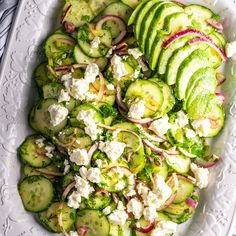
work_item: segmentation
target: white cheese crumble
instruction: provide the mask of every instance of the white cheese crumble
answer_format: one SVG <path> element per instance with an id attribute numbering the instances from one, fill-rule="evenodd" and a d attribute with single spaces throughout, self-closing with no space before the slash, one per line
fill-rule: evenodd
<path id="1" fill-rule="evenodd" d="M 101 172 L 99 168 L 90 168 L 89 170 L 88 168 L 87 174 L 87 178 L 90 182 L 95 183 L 100 183 L 101 181 Z"/>
<path id="2" fill-rule="evenodd" d="M 143 53 L 138 49 L 140 48 L 131 48 L 133 49 L 128 49 L 128 54 L 131 55 L 136 59 L 137 59 L 143 55 Z"/>
<path id="3" fill-rule="evenodd" d="M 106 154 L 111 161 L 114 162 L 121 156 L 124 151 L 126 144 L 122 142 L 114 141 L 110 141 L 102 142 L 102 140 L 99 144 L 99 148 L 102 152 L 106 153 Z"/>
<path id="4" fill-rule="evenodd" d="M 60 105 L 56 104 L 51 104 L 53 105 L 49 106 L 48 111 L 50 115 L 50 121 L 53 126 L 57 126 L 58 125 L 63 121 L 65 120 L 69 112 L 68 109 Z"/>
<path id="5" fill-rule="evenodd" d="M 130 118 L 139 119 L 141 119 L 143 116 L 145 112 L 145 102 L 141 100 L 141 101 L 138 102 L 134 104 L 132 104 L 129 110 L 128 115 Z"/>
<path id="6" fill-rule="evenodd" d="M 107 206 L 107 207 L 103 209 L 103 213 L 106 215 L 109 215 L 110 214 L 112 209 L 111 210 L 111 206 Z"/>
<path id="7" fill-rule="evenodd" d="M 234 42 L 228 43 L 226 44 L 225 48 L 226 54 L 228 58 L 232 58 L 232 57 L 236 56 L 236 41 L 232 41 Z"/>
<path id="8" fill-rule="evenodd" d="M 143 205 L 141 201 L 140 202 L 137 198 L 133 198 L 128 202 L 127 207 L 127 211 L 133 214 L 135 219 L 140 219 L 143 213 Z"/>
<path id="9" fill-rule="evenodd" d="M 117 209 L 112 212 L 108 217 L 109 221 L 113 224 L 118 225 L 123 225 L 125 224 L 127 219 L 128 219 L 128 214 L 126 213 L 125 208 L 122 202 L 120 200 L 118 203 Z"/>
<path id="10" fill-rule="evenodd" d="M 107 53 L 106 56 L 107 58 L 111 57 L 111 56 L 113 52 L 113 48 L 110 48 Z"/>
<path id="11" fill-rule="evenodd" d="M 92 101 L 97 99 L 97 95 L 93 93 L 87 92 L 85 95 L 87 101 Z"/>
<path id="12" fill-rule="evenodd" d="M 140 74 L 140 70 L 137 70 L 135 69 L 133 76 L 134 79 L 137 79 L 138 78 Z"/>
<path id="13" fill-rule="evenodd" d="M 81 196 L 79 192 L 75 191 L 68 197 L 68 206 L 72 208 L 77 209 L 80 207 L 81 200 Z"/>
<path id="14" fill-rule="evenodd" d="M 196 132 L 194 130 L 187 128 L 185 130 L 185 134 L 187 138 L 192 139 L 196 137 Z"/>
<path id="15" fill-rule="evenodd" d="M 78 148 L 74 150 L 69 153 L 69 155 L 71 162 L 73 162 L 77 165 L 82 165 L 86 166 L 89 165 L 90 161 L 90 158 L 89 158 L 87 150 L 83 149 L 80 149 Z"/>
<path id="16" fill-rule="evenodd" d="M 80 175 L 83 179 L 87 179 L 87 175 L 88 171 L 86 167 L 82 166 L 79 170 Z"/>
<path id="17" fill-rule="evenodd" d="M 189 122 L 187 115 L 182 111 L 178 111 L 177 113 L 177 117 L 176 122 L 179 126 L 181 128 L 185 127 Z"/>
<path id="18" fill-rule="evenodd" d="M 115 129 L 117 130 L 114 130 L 112 134 L 114 140 L 116 138 L 121 131 L 120 129 Z"/>
<path id="19" fill-rule="evenodd" d="M 64 163 L 64 175 L 68 173 L 69 173 L 70 167 L 68 160 L 65 160 Z"/>
<path id="20" fill-rule="evenodd" d="M 170 128 L 169 118 L 167 114 L 165 115 L 161 118 L 157 120 L 153 121 L 149 127 L 149 129 L 153 131 L 153 132 L 159 136 L 161 136 L 165 135 Z"/>
<path id="21" fill-rule="evenodd" d="M 88 181 L 84 179 L 79 176 L 76 175 L 74 178 L 76 183 L 75 186 L 77 190 L 76 192 L 82 197 L 83 197 L 87 199 L 88 199 L 89 195 L 94 191 L 94 188 L 90 186 L 89 182 Z"/>
<path id="22" fill-rule="evenodd" d="M 53 152 L 55 149 L 55 147 L 50 145 L 47 145 L 45 148 L 46 153 L 45 154 L 47 157 L 52 158 L 53 156 Z"/>
<path id="23" fill-rule="evenodd" d="M 112 71 L 113 73 L 114 78 L 118 80 L 118 82 L 121 78 L 122 77 L 128 74 L 127 70 L 126 69 L 125 65 L 122 61 L 122 58 L 116 55 L 114 55 L 111 60 Z"/>
<path id="24" fill-rule="evenodd" d="M 143 213 L 143 215 L 146 221 L 147 219 L 148 221 L 153 220 L 157 217 L 157 213 L 156 208 L 152 207 L 145 207 Z"/>
<path id="25" fill-rule="evenodd" d="M 97 139 L 99 134 L 100 134 L 104 131 L 102 129 L 98 128 L 97 123 L 94 118 L 94 116 L 96 112 L 94 110 L 90 109 L 91 110 L 83 110 L 78 113 L 77 118 L 78 121 L 83 121 L 86 127 L 85 128 L 85 133 L 90 136 L 93 141 Z"/>
<path id="26" fill-rule="evenodd" d="M 136 192 L 134 189 L 132 189 L 126 193 L 127 198 L 128 197 L 131 197 L 136 196 L 137 193 Z"/>
<path id="27" fill-rule="evenodd" d="M 95 162 L 99 168 L 102 168 L 103 166 L 103 161 L 101 159 L 97 159 Z"/>
<path id="28" fill-rule="evenodd" d="M 45 138 L 43 137 L 35 140 L 35 144 L 40 148 L 44 147 L 46 145 L 44 144 Z"/>
<path id="29" fill-rule="evenodd" d="M 67 73 L 69 74 L 66 74 L 61 77 L 61 81 L 65 81 L 71 79 L 72 77 L 72 73 Z"/>
<path id="30" fill-rule="evenodd" d="M 151 235 L 152 236 L 164 236 L 175 233 L 177 230 L 177 224 L 171 221 L 166 221 L 162 220 L 164 221 L 160 221 L 152 232 Z"/>
<path id="31" fill-rule="evenodd" d="M 69 236 L 78 236 L 78 233 L 75 231 L 70 231 L 69 234 Z"/>
<path id="32" fill-rule="evenodd" d="M 64 102 L 69 102 L 70 101 L 70 97 L 69 92 L 68 92 L 63 89 L 62 89 L 59 96 L 58 101 L 59 103 Z"/>
<path id="33" fill-rule="evenodd" d="M 94 49 L 98 48 L 100 43 L 101 43 L 101 41 L 99 37 L 94 37 L 94 38 L 91 43 L 91 48 Z"/>
<path id="34" fill-rule="evenodd" d="M 172 193 L 172 189 L 166 184 L 164 178 L 161 176 L 157 174 L 155 174 L 153 178 L 153 191 L 157 196 L 161 207 L 167 200 L 168 200 Z"/>
<path id="35" fill-rule="evenodd" d="M 137 186 L 137 190 L 139 195 L 144 196 L 146 196 L 148 193 L 150 189 L 142 183 L 139 183 Z"/>
<path id="36" fill-rule="evenodd" d="M 95 82 L 96 78 L 99 74 L 99 69 L 98 65 L 94 63 L 90 63 L 86 68 L 84 76 L 84 79 L 89 83 L 91 83 Z"/>
<path id="37" fill-rule="evenodd" d="M 125 181 L 122 180 L 118 182 L 115 186 L 115 190 L 120 191 L 124 189 L 126 185 Z"/>
<path id="38" fill-rule="evenodd" d="M 115 89 L 114 85 L 112 84 L 107 84 L 107 89 L 111 91 L 114 91 Z"/>
<path id="39" fill-rule="evenodd" d="M 211 128 L 211 124 L 209 119 L 202 119 L 200 120 L 196 120 L 192 122 L 192 125 L 194 129 L 195 129 L 197 134 L 201 137 L 207 137 L 209 133 Z"/>
<path id="40" fill-rule="evenodd" d="M 201 189 L 206 188 L 208 184 L 209 172 L 207 168 L 202 168 L 197 166 L 196 164 L 192 163 L 191 166 L 191 171 L 193 172 L 196 179 L 196 185 Z"/>

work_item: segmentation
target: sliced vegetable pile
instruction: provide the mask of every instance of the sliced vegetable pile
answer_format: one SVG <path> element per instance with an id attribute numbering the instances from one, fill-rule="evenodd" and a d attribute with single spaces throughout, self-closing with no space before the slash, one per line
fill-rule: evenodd
<path id="1" fill-rule="evenodd" d="M 208 186 L 208 168 L 214 165 L 219 158 L 211 152 L 206 138 L 217 136 L 224 124 L 223 94 L 217 91 L 225 79 L 217 70 L 227 58 L 225 51 L 226 41 L 222 32 L 223 28 L 219 17 L 206 7 L 194 4 L 187 6 L 175 2 L 156 0 L 123 0 L 122 2 L 110 0 L 67 0 L 61 18 L 62 27 L 49 37 L 45 43 L 45 53 L 48 61 L 38 65 L 34 76 L 40 97 L 29 114 L 29 124 L 36 133 L 26 138 L 20 148 L 20 152 L 25 178 L 19 183 L 19 191 L 26 211 L 37 213 L 39 221 L 48 231 L 73 236 L 85 236 L 172 235 L 176 232 L 177 224 L 182 224 L 192 217 L 198 204 L 198 190 Z"/>

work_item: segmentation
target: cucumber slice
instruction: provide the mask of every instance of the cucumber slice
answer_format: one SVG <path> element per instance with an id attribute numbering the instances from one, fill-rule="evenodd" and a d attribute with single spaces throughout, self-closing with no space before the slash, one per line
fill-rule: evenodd
<path id="1" fill-rule="evenodd" d="M 36 142 L 37 140 L 42 138 L 42 136 L 37 135 L 33 135 L 28 137 L 27 137 L 20 147 L 20 156 L 23 162 L 28 164 L 33 167 L 40 168 L 42 168 L 47 166 L 52 163 L 52 159 L 46 156 L 46 152 L 45 148 L 48 144 L 48 146 L 52 146 L 52 144 L 46 141 L 44 141 L 45 146 L 41 148 L 37 146 Z"/>
<path id="2" fill-rule="evenodd" d="M 178 176 L 178 184 L 177 195 L 174 201 L 172 202 L 176 204 L 176 203 L 180 203 L 186 201 L 186 199 L 190 197 L 192 194 L 194 190 L 194 184 L 188 180 L 184 177 L 180 176 Z"/>
<path id="3" fill-rule="evenodd" d="M 125 95 L 125 101 L 134 100 L 137 98 L 141 98 L 139 99 L 145 101 L 146 106 L 145 108 L 144 117 L 148 117 L 153 116 L 160 110 L 163 104 L 163 95 L 162 90 L 158 85 L 157 83 L 151 81 L 143 80 L 137 80 L 129 85 Z M 128 102 L 127 101 L 127 106 L 129 109 L 132 104 Z"/>
<path id="4" fill-rule="evenodd" d="M 104 10 L 102 14 L 103 15 L 115 15 L 120 17 L 126 22 L 128 22 L 129 17 L 130 17 L 133 10 L 133 9 L 128 6 L 125 4 L 121 2 L 116 2 L 109 4 Z"/>
<path id="5" fill-rule="evenodd" d="M 188 58 L 184 60 L 180 67 L 178 71 L 177 78 L 176 95 L 179 100 L 183 100 L 184 99 L 186 95 L 186 91 L 189 81 L 192 76 L 198 69 L 207 67 L 209 66 L 209 62 L 207 59 L 207 53 L 204 51 L 200 49 L 199 49 L 195 51 L 188 57 Z"/>
<path id="6" fill-rule="evenodd" d="M 164 99 L 162 106 L 159 113 L 158 111 L 155 115 L 156 118 L 161 116 L 169 112 L 173 107 L 175 103 L 175 98 L 172 92 L 172 89 L 166 84 L 161 80 L 153 78 L 152 77 L 151 81 L 155 82 L 161 87 L 163 95 L 163 101 Z"/>
<path id="7" fill-rule="evenodd" d="M 76 47 L 75 45 L 74 51 L 74 55 L 75 61 L 79 64 L 85 64 L 96 63 L 99 67 L 101 71 L 106 67 L 107 63 L 107 58 L 104 57 L 98 58 L 97 59 L 89 57 L 83 53 L 83 52 L 78 45 Z"/>
<path id="8" fill-rule="evenodd" d="M 84 126 L 83 122 L 78 121 L 76 117 L 77 117 L 80 111 L 85 110 L 94 110 L 95 112 L 94 116 L 94 120 L 98 123 L 102 123 L 103 125 L 104 121 L 103 117 L 99 110 L 95 108 L 92 104 L 86 103 L 88 104 L 83 104 L 78 106 L 71 112 L 71 116 L 70 121 L 73 127 L 74 126 L 80 126 L 84 127 Z"/>
<path id="9" fill-rule="evenodd" d="M 69 11 L 66 15 L 64 19 L 64 22 L 68 22 L 73 23 L 74 26 L 75 24 L 75 27 L 78 27 L 86 23 L 94 18 L 94 14 L 91 9 L 90 6 L 87 1 L 81 0 L 66 0 L 66 3 L 63 9 L 64 15 L 70 5 L 72 6 Z M 86 16 L 86 18 L 82 17 L 85 16 Z"/>
<path id="10" fill-rule="evenodd" d="M 76 222 L 76 228 L 78 229 L 81 227 L 86 227 L 88 231 L 87 230 L 86 236 L 94 236 L 101 235 L 108 236 L 110 231 L 110 224 L 107 218 L 104 214 L 97 210 L 82 210 L 77 213 L 78 216 Z"/>
<path id="11" fill-rule="evenodd" d="M 160 1 L 159 0 L 143 18 L 142 22 L 140 24 L 141 32 L 139 36 L 136 36 L 139 41 L 140 48 L 144 53 L 145 51 L 146 42 L 148 30 L 150 26 L 151 22 L 153 19 L 155 12 L 166 2 Z M 137 22 L 136 28 L 138 27 L 138 23 Z"/>
<path id="12" fill-rule="evenodd" d="M 52 136 L 58 133 L 65 127 L 67 123 L 67 119 L 64 119 L 59 125 L 55 126 L 52 125 L 50 121 L 51 121 L 50 115 L 48 111 L 48 109 L 51 105 L 56 104 L 58 104 L 57 100 L 53 99 L 43 99 L 45 100 L 40 100 L 33 108 L 30 114 L 29 121 L 32 128 L 41 133 L 47 136 Z"/>
<path id="13" fill-rule="evenodd" d="M 111 195 L 107 196 L 105 194 L 101 193 L 95 193 L 95 194 L 93 193 L 86 202 L 89 209 L 101 210 L 108 206 L 111 202 Z"/>
<path id="14" fill-rule="evenodd" d="M 106 55 L 108 51 L 108 48 L 106 47 L 101 43 L 99 44 L 97 48 L 93 48 L 91 47 L 91 43 L 94 38 L 93 34 L 90 31 L 88 26 L 81 26 L 78 31 L 77 36 L 77 41 L 79 46 L 86 56 L 93 58 L 98 58 Z M 110 32 L 106 30 L 106 32 L 104 29 L 104 33 L 107 32 L 109 33 Z M 111 36 L 110 39 L 112 40 Z M 111 45 L 111 40 L 110 43 Z"/>
<path id="15" fill-rule="evenodd" d="M 126 122 L 120 122 L 122 123 L 118 123 L 112 126 L 113 127 L 117 129 L 123 129 L 133 131 L 137 133 L 138 132 L 138 128 L 137 127 L 134 123 Z"/>
<path id="16" fill-rule="evenodd" d="M 165 49 L 163 48 L 160 55 L 158 63 L 157 72 L 162 75 L 166 74 L 167 67 L 169 62 L 169 60 L 176 51 L 181 48 L 190 40 L 195 36 L 187 36 L 182 38 L 181 38 L 173 42 L 166 48 Z"/>
<path id="17" fill-rule="evenodd" d="M 59 83 L 53 82 L 54 83 L 49 83 L 44 85 L 42 88 L 43 93 L 43 97 L 44 99 L 51 98 L 58 98 L 62 89 L 64 89 L 64 86 L 63 85 Z"/>
<path id="18" fill-rule="evenodd" d="M 51 182 L 46 178 L 42 176 L 30 176 L 25 178 L 20 182 L 20 183 L 18 187 L 19 193 L 21 197 L 24 206 L 27 211 L 34 212 L 40 212 L 48 208 L 51 204 L 54 197 L 54 193 L 55 191 L 53 186 Z"/>
<path id="19" fill-rule="evenodd" d="M 63 148 L 64 148 L 69 151 L 70 149 L 70 151 L 78 148 L 83 149 L 89 150 L 89 149 L 92 145 L 92 141 L 90 137 L 86 134 L 84 130 L 76 127 L 71 127 L 69 128 L 63 129 L 57 136 L 53 137 L 53 141 L 58 145 Z"/>
<path id="20" fill-rule="evenodd" d="M 135 9 L 137 5 L 142 1 L 140 0 L 122 0 L 123 3 L 127 5 L 133 9 Z"/>
<path id="21" fill-rule="evenodd" d="M 92 0 L 88 0 L 88 3 L 90 8 L 96 17 L 96 15 L 97 15 L 105 9 L 106 7 L 107 6 L 112 3 L 116 1 L 117 0 L 95 0 L 97 1 Z"/>
<path id="22" fill-rule="evenodd" d="M 58 233 L 69 230 L 71 228 L 75 221 L 76 217 L 76 210 L 72 208 L 68 207 L 66 203 L 55 202 L 45 211 L 39 213 L 39 219 L 43 226 L 52 232 L 57 233 Z M 58 222 L 58 221 L 59 214 L 61 214 L 62 222 L 63 224 L 61 228 Z"/>
<path id="23" fill-rule="evenodd" d="M 42 63 L 35 69 L 34 76 L 35 81 L 38 87 L 41 88 L 45 85 L 50 82 L 50 79 L 48 78 L 47 71 L 47 64 L 48 63 L 44 62 Z"/>
<path id="24" fill-rule="evenodd" d="M 157 35 L 159 31 L 163 29 L 164 24 L 166 17 L 174 13 L 181 12 L 183 12 L 183 8 L 181 7 L 176 4 L 170 2 L 166 2 L 165 4 L 161 6 L 155 14 L 151 23 L 150 24 L 147 35 L 149 36 L 147 40 L 146 53 L 147 57 L 150 57 L 153 51 L 151 50 L 156 47 L 155 46 L 157 41 Z M 165 34 L 165 32 L 162 33 Z"/>
<path id="25" fill-rule="evenodd" d="M 45 44 L 45 53 L 47 57 L 49 60 L 49 64 L 50 66 L 59 65 L 70 65 L 74 63 L 73 57 L 72 56 L 73 50 L 76 44 L 75 40 L 71 37 L 65 34 L 61 34 L 58 33 L 54 34 L 48 38 Z"/>
<path id="26" fill-rule="evenodd" d="M 215 31 L 209 36 L 213 35 L 218 38 L 218 39 L 221 43 L 222 50 L 223 49 L 225 49 L 225 45 L 227 44 L 227 41 L 225 37 L 221 32 Z"/>
<path id="27" fill-rule="evenodd" d="M 152 164 L 151 163 L 152 169 L 153 167 L 152 173 L 160 175 L 166 180 L 168 176 L 168 167 L 166 163 L 164 161 L 162 164 L 158 165 L 154 164 L 156 163 Z"/>
<path id="28" fill-rule="evenodd" d="M 207 47 L 206 46 L 205 44 L 196 44 L 194 45 L 187 45 L 184 47 L 177 50 L 170 59 L 168 63 L 166 77 L 166 82 L 168 85 L 172 85 L 176 83 L 176 80 L 179 68 L 185 59 L 189 57 L 191 54 L 191 53 L 200 48 L 204 49 L 203 50 Z"/>
<path id="29" fill-rule="evenodd" d="M 143 8 L 142 9 L 137 16 L 135 24 L 135 29 L 134 31 L 135 37 L 138 41 L 141 31 L 143 25 L 142 24 L 143 21 L 145 25 L 145 23 L 148 17 L 149 12 L 152 16 L 153 14 L 153 8 L 154 10 L 157 3 L 157 5 L 159 4 L 159 0 L 153 0 L 148 2 L 143 6 Z"/>
<path id="30" fill-rule="evenodd" d="M 202 68 L 197 71 L 197 72 L 196 71 L 190 80 L 188 84 L 188 86 L 186 94 L 186 99 L 184 105 L 184 107 L 188 108 L 190 105 L 202 92 L 207 90 L 208 91 L 214 95 L 217 85 L 216 73 L 214 69 L 208 68 L 204 68 L 203 70 Z"/>
<path id="31" fill-rule="evenodd" d="M 44 168 L 34 168 L 26 164 L 25 166 L 24 164 L 23 171 L 24 175 L 27 176 L 37 175 L 41 175 L 51 180 L 55 179 L 55 176 L 51 175 L 48 175 L 41 172 L 41 171 L 45 171 L 44 170 L 56 173 L 60 173 L 59 168 L 53 164 L 48 166 Z"/>
<path id="32" fill-rule="evenodd" d="M 188 158 L 184 156 L 180 155 L 168 155 L 166 158 L 166 163 L 173 169 L 178 173 L 180 174 L 184 174 L 188 173 L 188 172 L 190 168 L 191 160 Z"/>

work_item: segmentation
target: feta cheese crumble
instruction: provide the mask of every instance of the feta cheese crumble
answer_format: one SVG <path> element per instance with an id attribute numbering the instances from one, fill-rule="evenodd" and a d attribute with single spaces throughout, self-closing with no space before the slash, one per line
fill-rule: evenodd
<path id="1" fill-rule="evenodd" d="M 128 219 L 128 214 L 126 213 L 125 208 L 122 202 L 120 200 L 118 203 L 117 209 L 112 212 L 108 217 L 109 221 L 113 224 L 118 225 L 123 225 L 125 224 L 127 219 Z"/>
<path id="2" fill-rule="evenodd" d="M 103 209 L 103 213 L 106 215 L 109 215 L 110 214 L 112 209 L 111 210 L 111 206 L 107 206 L 107 207 Z"/>
<path id="3" fill-rule="evenodd" d="M 97 123 L 94 118 L 94 116 L 96 112 L 94 110 L 90 109 L 91 110 L 83 110 L 78 113 L 77 118 L 78 121 L 83 121 L 86 127 L 85 128 L 85 133 L 90 136 L 93 141 L 97 139 L 99 134 L 100 134 L 104 131 L 102 129 L 98 128 Z"/>
<path id="4" fill-rule="evenodd" d="M 126 144 L 122 142 L 114 141 L 110 141 L 102 142 L 102 140 L 99 144 L 99 148 L 102 152 L 106 153 L 106 154 L 111 161 L 114 162 L 122 155 L 126 146 Z"/>
<path id="5" fill-rule="evenodd" d="M 68 160 L 65 160 L 64 163 L 64 175 L 68 173 L 69 173 L 70 167 Z"/>
<path id="6" fill-rule="evenodd" d="M 103 161 L 101 159 L 97 159 L 95 162 L 99 168 L 102 168 L 103 166 Z"/>
<path id="7" fill-rule="evenodd" d="M 87 81 L 89 83 L 94 83 L 96 79 L 96 78 L 99 74 L 99 69 L 98 65 L 94 63 L 90 63 L 86 68 L 84 76 L 85 81 Z"/>
<path id="8" fill-rule="evenodd" d="M 88 181 L 84 179 L 79 176 L 76 175 L 74 178 L 76 183 L 75 186 L 77 190 L 76 193 L 80 195 L 80 196 L 86 198 L 87 200 L 89 196 L 94 190 L 94 188 L 90 186 L 89 182 Z"/>
<path id="9" fill-rule="evenodd" d="M 164 221 L 160 221 L 152 232 L 151 235 L 152 236 L 166 236 L 166 235 L 175 233 L 177 230 L 177 224 L 171 221 L 166 221 L 162 220 Z"/>
<path id="10" fill-rule="evenodd" d="M 108 90 L 113 91 L 115 90 L 115 88 L 113 84 L 108 84 L 107 87 Z"/>
<path id="11" fill-rule="evenodd" d="M 135 69 L 133 76 L 134 79 L 137 79 L 138 78 L 140 74 L 140 70 L 137 70 Z"/>
<path id="12" fill-rule="evenodd" d="M 128 54 L 131 55 L 136 59 L 137 59 L 143 55 L 143 53 L 138 49 L 140 48 L 131 48 L 133 49 L 128 49 Z"/>
<path id="13" fill-rule="evenodd" d="M 69 153 L 69 157 L 71 161 L 72 162 L 73 162 L 77 165 L 82 165 L 86 166 L 89 165 L 90 161 L 90 158 L 89 158 L 87 150 L 83 149 L 80 149 L 78 148 L 74 150 Z"/>
<path id="14" fill-rule="evenodd" d="M 44 147 L 46 145 L 44 144 L 45 138 L 43 137 L 35 140 L 35 144 L 40 148 Z"/>
<path id="15" fill-rule="evenodd" d="M 58 104 L 51 104 L 53 105 L 49 106 L 48 111 L 50 115 L 50 121 L 53 126 L 57 126 L 58 125 L 63 121 L 65 120 L 69 112 L 68 109 Z"/>
<path id="16" fill-rule="evenodd" d="M 157 120 L 153 121 L 149 127 L 149 129 L 153 131 L 153 132 L 159 136 L 161 136 L 165 135 L 170 128 L 171 127 L 169 122 L 169 118 L 167 114 L 165 115 L 161 118 Z"/>
<path id="17" fill-rule="evenodd" d="M 185 134 L 187 138 L 192 139 L 196 137 L 196 131 L 195 133 L 192 129 L 186 128 L 185 130 Z"/>
<path id="18" fill-rule="evenodd" d="M 75 191 L 68 197 L 68 206 L 72 208 L 77 209 L 80 207 L 81 200 L 81 196 L 79 192 Z"/>
<path id="19" fill-rule="evenodd" d="M 115 186 L 115 190 L 120 191 L 124 189 L 126 185 L 125 181 L 122 180 L 118 182 Z"/>
<path id="20" fill-rule="evenodd" d="M 128 202 L 127 207 L 127 211 L 133 214 L 135 218 L 136 219 L 140 219 L 143 213 L 143 205 L 141 201 L 140 202 L 137 198 L 133 198 Z"/>
<path id="21" fill-rule="evenodd" d="M 143 210 L 143 215 L 145 219 L 146 220 L 151 221 L 149 220 L 153 220 L 157 217 L 157 213 L 156 208 L 152 207 L 145 207 L 144 212 Z"/>
<path id="22" fill-rule="evenodd" d="M 53 152 L 55 149 L 55 147 L 51 145 L 47 145 L 45 148 L 46 153 L 45 154 L 47 157 L 52 158 L 53 156 Z"/>
<path id="23" fill-rule="evenodd" d="M 197 166 L 196 164 L 192 163 L 191 166 L 191 171 L 193 172 L 196 179 L 196 185 L 201 189 L 206 188 L 208 184 L 209 172 L 207 168 L 202 168 Z"/>
<path id="24" fill-rule="evenodd" d="M 88 171 L 86 167 L 82 166 L 79 170 L 80 175 L 83 179 L 87 179 L 87 175 Z"/>
<path id="25" fill-rule="evenodd" d="M 67 80 L 64 84 L 67 89 L 69 92 L 71 96 L 80 101 L 85 100 L 86 96 L 86 94 L 89 90 L 89 83 L 84 79 L 74 79 L 74 78 L 68 82 Z"/>
<path id="26" fill-rule="evenodd" d="M 64 102 L 69 102 L 70 101 L 70 97 L 69 92 L 68 92 L 63 89 L 62 89 L 59 96 L 58 101 L 59 103 Z"/>
<path id="27" fill-rule="evenodd" d="M 228 58 L 232 58 L 232 57 L 236 56 L 236 41 L 232 41 L 234 42 L 228 43 L 226 44 L 225 49 L 226 54 Z"/>
<path id="28" fill-rule="evenodd" d="M 94 49 L 98 48 L 100 43 L 101 43 L 101 41 L 99 37 L 95 37 L 92 41 L 91 44 L 91 48 Z"/>
<path id="29" fill-rule="evenodd" d="M 99 168 L 90 168 L 89 170 L 88 168 L 87 174 L 87 178 L 90 182 L 95 183 L 100 183 L 101 181 L 101 172 Z"/>
<path id="30" fill-rule="evenodd" d="M 141 101 L 138 102 L 134 104 L 132 104 L 129 110 L 128 115 L 130 118 L 139 119 L 140 119 L 144 116 L 145 110 L 145 102 L 141 100 Z"/>
<path id="31" fill-rule="evenodd" d="M 178 111 L 180 112 L 177 112 L 177 117 L 176 122 L 179 126 L 181 128 L 185 127 L 189 122 L 187 115 L 182 111 Z"/>
<path id="32" fill-rule="evenodd" d="M 128 74 L 127 70 L 126 69 L 125 65 L 122 61 L 122 58 L 117 55 L 114 55 L 111 60 L 112 71 L 113 73 L 114 78 L 118 80 L 118 82 L 121 78 L 122 77 Z"/>
<path id="33" fill-rule="evenodd" d="M 209 119 L 202 119 L 200 120 L 196 120 L 192 122 L 192 125 L 194 129 L 195 129 L 197 134 L 201 137 L 207 137 L 209 133 L 211 128 L 211 124 Z"/>
<path id="34" fill-rule="evenodd" d="M 70 231 L 69 234 L 69 236 L 78 236 L 78 233 L 75 231 Z"/>

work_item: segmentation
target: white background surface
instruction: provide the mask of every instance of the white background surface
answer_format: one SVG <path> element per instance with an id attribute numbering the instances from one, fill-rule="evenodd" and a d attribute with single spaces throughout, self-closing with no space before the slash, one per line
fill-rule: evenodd
<path id="1" fill-rule="evenodd" d="M 28 126 L 27 115 L 33 103 L 36 92 L 33 81 L 31 79 L 34 68 L 41 59 L 41 46 L 47 35 L 55 29 L 56 22 L 58 22 L 57 17 L 60 13 L 62 0 L 21 0 L 12 33 L 1 65 L 0 84 L 0 236 L 28 236 L 32 235 L 36 236 L 49 235 L 35 220 L 32 215 L 24 211 L 19 197 L 17 191 L 17 183 L 20 178 L 20 164 L 18 160 L 16 150 L 27 134 L 31 132 Z M 213 143 L 214 151 L 223 158 L 218 165 L 211 169 L 210 183 L 209 188 L 201 192 L 200 203 L 197 212 L 187 228 L 183 230 L 185 236 L 193 236 L 197 235 L 206 236 L 225 236 L 233 234 L 236 202 L 236 107 L 236 83 L 232 78 L 236 77 L 236 63 L 231 62 L 227 63 L 225 70 L 228 80 L 223 86 L 223 90 L 227 97 L 226 106 L 226 124 L 224 130 Z M 209 7 L 221 15 L 228 40 L 236 40 L 236 3 L 232 0 L 209 0 L 207 1 L 199 0 L 197 1 L 182 1 L 186 3 L 197 3 L 205 5 Z"/>

